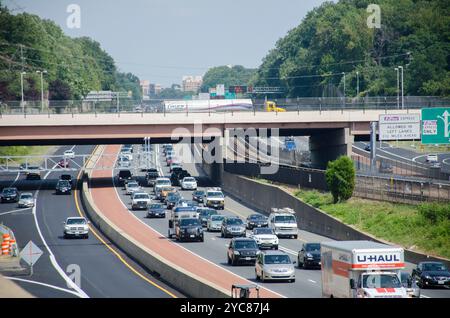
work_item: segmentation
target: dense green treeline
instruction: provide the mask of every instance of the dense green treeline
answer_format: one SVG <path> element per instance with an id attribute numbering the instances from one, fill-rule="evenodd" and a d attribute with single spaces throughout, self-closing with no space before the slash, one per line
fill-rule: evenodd
<path id="1" fill-rule="evenodd" d="M 288 96 L 342 96 L 344 80 L 343 72 L 345 72 L 346 96 L 356 96 L 357 72 L 359 73 L 359 96 L 391 96 L 397 94 L 397 73 L 394 68 L 399 65 L 404 67 L 404 75 L 405 95 L 433 95 L 446 96 L 450 95 L 450 26 L 450 6 L 448 0 L 342 0 L 337 3 L 327 2 L 309 12 L 300 25 L 292 30 L 284 37 L 280 39 L 264 59 L 253 82 L 257 85 L 268 86 L 280 86 L 285 88 Z M 381 28 L 368 28 L 367 19 L 373 12 L 367 12 L 368 4 L 378 4 L 380 9 Z"/>
<path id="2" fill-rule="evenodd" d="M 80 99 L 92 90 L 132 91 L 134 99 L 141 99 L 141 94 L 138 78 L 132 74 L 119 72 L 112 57 L 100 47 L 99 43 L 87 37 L 73 38 L 66 36 L 60 27 L 51 21 L 42 19 L 35 15 L 24 13 L 13 15 L 0 2 L 0 100 L 17 100 L 21 98 L 20 73 L 23 69 L 26 73 L 24 77 L 24 94 L 26 100 L 40 100 L 41 89 L 40 75 L 36 71 L 45 70 L 49 73 L 44 75 L 44 90 L 49 92 L 49 100 L 61 100 Z"/>
<path id="3" fill-rule="evenodd" d="M 229 86 L 242 85 L 248 85 L 252 77 L 256 73 L 256 69 L 249 69 L 239 65 L 234 66 L 221 66 L 210 68 L 203 77 L 203 83 L 201 89 L 204 92 L 208 92 L 208 88 L 215 88 L 217 84 L 224 84 L 227 90 Z"/>

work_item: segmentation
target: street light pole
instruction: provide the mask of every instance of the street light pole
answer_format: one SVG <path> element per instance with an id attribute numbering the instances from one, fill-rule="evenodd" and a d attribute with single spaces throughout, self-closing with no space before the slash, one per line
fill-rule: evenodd
<path id="1" fill-rule="evenodd" d="M 356 72 L 357 78 L 357 98 L 359 95 L 359 71 Z"/>
<path id="2" fill-rule="evenodd" d="M 40 74 L 41 80 L 41 112 L 43 112 L 44 104 L 44 100 L 43 83 L 43 74 L 48 72 L 44 70 L 42 71 L 36 71 L 36 73 Z"/>
<path id="3" fill-rule="evenodd" d="M 21 79 L 21 104 L 23 110 L 24 108 L 24 90 L 23 75 L 27 74 L 25 73 L 27 72 L 22 72 L 20 73 Z"/>
<path id="4" fill-rule="evenodd" d="M 344 105 L 345 107 L 346 99 L 346 83 L 345 72 L 342 72 L 343 76 L 343 89 L 344 101 Z"/>
<path id="5" fill-rule="evenodd" d="M 394 68 L 397 72 L 397 107 L 399 110 L 399 68 L 397 67 L 395 68 Z"/>
<path id="6" fill-rule="evenodd" d="M 399 69 L 401 69 L 401 99 L 402 109 L 404 109 L 404 87 L 403 66 L 398 66 Z"/>

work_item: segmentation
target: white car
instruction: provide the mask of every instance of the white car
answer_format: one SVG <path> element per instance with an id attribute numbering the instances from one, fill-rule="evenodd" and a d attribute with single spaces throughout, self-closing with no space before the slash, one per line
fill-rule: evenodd
<path id="1" fill-rule="evenodd" d="M 272 228 L 254 228 L 249 237 L 254 239 L 260 249 L 267 248 L 274 249 L 278 249 L 279 240 Z"/>
<path id="2" fill-rule="evenodd" d="M 20 208 L 27 208 L 32 207 L 35 205 L 35 201 L 34 197 L 32 193 L 21 193 L 19 197 L 18 206 Z"/>
<path id="3" fill-rule="evenodd" d="M 67 158 L 71 158 L 71 159 L 75 158 L 75 152 L 72 150 L 66 150 L 64 153 L 64 157 Z"/>
<path id="4" fill-rule="evenodd" d="M 154 190 L 155 194 L 162 188 L 171 186 L 171 182 L 169 178 L 164 177 L 160 177 L 156 179 L 154 185 Z"/>
<path id="5" fill-rule="evenodd" d="M 132 205 L 132 210 L 143 209 L 147 209 L 151 202 L 151 198 L 149 194 L 145 192 L 133 192 L 132 196 L 132 200 L 131 207 Z"/>
<path id="6" fill-rule="evenodd" d="M 295 282 L 295 270 L 294 265 L 297 261 L 291 261 L 290 257 L 284 252 L 279 250 L 277 251 L 264 251 L 257 255 L 255 266 L 255 270 L 256 280 L 260 280 L 263 282 L 267 280 L 286 280 L 291 282 Z"/>
<path id="7" fill-rule="evenodd" d="M 123 151 L 120 153 L 120 157 L 124 157 L 131 161 L 132 159 L 133 161 L 133 156 L 131 152 L 132 151 Z"/>
<path id="8" fill-rule="evenodd" d="M 127 168 L 131 166 L 131 161 L 127 158 L 129 157 L 122 156 L 120 158 L 119 156 L 118 163 L 118 167 L 123 168 Z"/>
<path id="9" fill-rule="evenodd" d="M 63 221 L 64 227 L 63 235 L 64 233 L 64 238 L 73 237 L 82 237 L 86 239 L 89 237 L 89 225 L 90 223 L 86 218 L 82 217 L 68 217 L 64 223 Z"/>
<path id="10" fill-rule="evenodd" d="M 132 195 L 134 191 L 139 191 L 142 189 L 136 181 L 129 181 L 125 186 L 126 194 L 128 195 Z"/>
<path id="11" fill-rule="evenodd" d="M 426 162 L 431 163 L 438 163 L 438 155 L 436 154 L 428 154 L 426 157 Z"/>
<path id="12" fill-rule="evenodd" d="M 181 189 L 184 190 L 196 190 L 197 188 L 197 182 L 195 178 L 191 177 L 184 177 L 182 181 L 181 182 Z"/>

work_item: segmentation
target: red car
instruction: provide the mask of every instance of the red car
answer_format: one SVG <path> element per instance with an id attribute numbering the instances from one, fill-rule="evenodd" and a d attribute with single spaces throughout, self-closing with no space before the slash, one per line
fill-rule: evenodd
<path id="1" fill-rule="evenodd" d="M 61 159 L 58 163 L 58 166 L 62 168 L 68 168 L 69 166 L 69 161 L 65 159 Z"/>

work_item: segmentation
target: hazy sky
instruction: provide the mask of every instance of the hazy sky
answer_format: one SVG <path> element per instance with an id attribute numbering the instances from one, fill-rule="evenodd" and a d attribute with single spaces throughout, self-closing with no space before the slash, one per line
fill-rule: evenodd
<path id="1" fill-rule="evenodd" d="M 168 86 L 174 83 L 180 83 L 182 75 L 203 75 L 208 67 L 232 64 L 239 64 L 248 67 L 258 67 L 262 59 L 275 44 L 278 39 L 300 23 L 308 11 L 324 2 L 323 0 L 145 0 L 5 0 L 4 4 L 17 13 L 24 11 L 52 20 L 62 27 L 66 34 L 73 37 L 88 36 L 101 43 L 102 47 L 114 58 L 120 70 L 134 73 L 142 79 Z M 71 4 L 78 4 L 81 10 L 81 25 L 80 29 L 67 27 L 67 7 Z"/>

